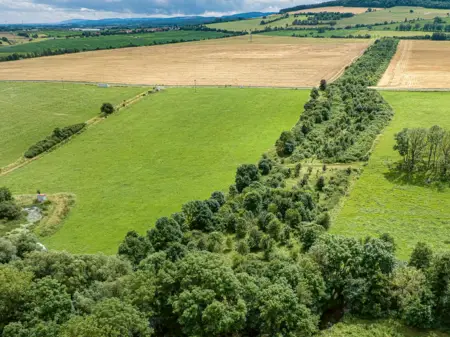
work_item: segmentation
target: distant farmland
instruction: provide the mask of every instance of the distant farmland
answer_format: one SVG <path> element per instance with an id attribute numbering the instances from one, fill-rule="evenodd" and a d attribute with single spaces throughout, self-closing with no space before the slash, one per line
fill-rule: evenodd
<path id="1" fill-rule="evenodd" d="M 283 87 L 309 87 L 317 85 L 321 79 L 331 80 L 364 51 L 371 42 L 366 40 L 340 40 L 302 39 L 286 37 L 253 36 L 253 42 L 249 42 L 249 36 L 170 45 L 82 53 L 4 63 L 0 69 L 0 80 L 41 80 L 122 83 L 138 84 L 187 85 L 218 85 Z"/>
<path id="2" fill-rule="evenodd" d="M 361 14 L 367 12 L 368 8 L 360 7 L 351 7 L 335 6 L 332 6 L 328 7 L 324 7 L 314 8 L 297 11 L 291 12 L 292 13 L 320 13 L 324 12 L 339 13 L 346 13 Z M 378 8 L 372 8 L 372 10 L 377 11 L 382 10 L 384 9 Z"/>
<path id="3" fill-rule="evenodd" d="M 237 165 L 244 163 L 255 163 L 263 152 L 268 150 L 283 130 L 290 129 L 298 119 L 303 107 L 309 96 L 309 90 L 240 89 L 198 88 L 196 93 L 193 89 L 170 89 L 150 96 L 89 129 L 69 143 L 29 165 L 0 178 L 0 186 L 10 186 L 15 194 L 34 193 L 38 189 L 46 193 L 67 192 L 76 194 L 76 204 L 60 231 L 43 242 L 51 248 L 80 253 L 94 253 L 100 251 L 110 254 L 115 253 L 119 243 L 128 231 L 134 229 L 143 233 L 152 226 L 157 218 L 180 210 L 182 204 L 191 200 L 208 198 L 214 190 L 227 190 L 229 185 L 233 183 Z M 61 112 L 55 108 L 54 113 Z"/>
<path id="4" fill-rule="evenodd" d="M 24 44 L 6 47 L 1 47 L 0 50 L 4 54 L 41 52 L 45 50 L 70 49 L 77 49 L 80 51 L 87 51 L 99 49 L 118 48 L 130 46 L 148 46 L 156 43 L 161 44 L 168 43 L 173 41 L 186 41 L 199 40 L 223 37 L 229 35 L 220 32 L 198 31 L 184 31 L 176 31 L 160 32 L 140 34 L 111 35 L 96 37 L 82 37 L 66 39 L 50 39 L 40 42 Z"/>
<path id="5" fill-rule="evenodd" d="M 363 24 L 367 25 L 371 24 L 389 22 L 393 21 L 398 22 L 403 22 L 406 18 L 407 20 L 418 19 L 432 19 L 437 16 L 442 17 L 447 17 L 450 10 L 425 8 L 421 7 L 402 7 L 398 7 L 388 8 L 384 10 L 380 10 L 373 12 L 356 15 L 350 18 L 347 18 L 337 21 L 337 27 L 344 27 L 350 25 Z"/>
<path id="6" fill-rule="evenodd" d="M 401 41 L 398 48 L 397 52 L 383 77 L 379 83 L 379 87 L 396 88 L 450 88 L 450 59 L 448 56 L 450 52 L 450 42 L 446 41 Z"/>

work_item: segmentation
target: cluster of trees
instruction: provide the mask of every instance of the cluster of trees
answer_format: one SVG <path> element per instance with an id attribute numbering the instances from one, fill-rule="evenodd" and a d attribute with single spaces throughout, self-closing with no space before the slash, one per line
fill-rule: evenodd
<path id="1" fill-rule="evenodd" d="M 442 180 L 450 180 L 450 131 L 445 130 L 438 126 L 434 126 L 429 129 L 421 128 L 404 129 L 395 135 L 396 143 L 394 147 L 404 159 L 400 163 L 399 167 L 411 174 L 415 172 L 424 172 L 428 174 L 429 178 L 436 177 Z"/>
<path id="2" fill-rule="evenodd" d="M 436 17 L 433 22 L 434 23 L 426 23 L 422 26 L 420 22 L 412 23 L 403 23 L 396 27 L 396 30 L 401 31 L 421 31 L 436 32 L 440 32 L 444 31 L 446 32 L 450 32 L 450 25 L 446 25 L 444 20 L 440 17 Z"/>
<path id="3" fill-rule="evenodd" d="M 336 21 L 354 16 L 354 14 L 350 13 L 328 12 L 324 12 L 320 13 L 304 13 L 308 16 L 306 20 L 300 20 L 298 19 L 294 20 L 293 25 L 314 25 L 325 24 L 336 25 Z M 295 17 L 300 16 L 305 14 L 296 14 Z"/>
<path id="4" fill-rule="evenodd" d="M 260 23 L 260 25 L 265 25 L 282 20 L 288 18 L 289 18 L 290 15 L 289 14 L 285 14 L 285 15 L 273 18 L 274 19 L 263 19 Z"/>
<path id="5" fill-rule="evenodd" d="M 351 65 L 339 79 L 321 90 L 313 89 L 311 93 L 311 100 L 306 103 L 300 120 L 292 130 L 284 132 L 277 143 L 278 154 L 288 158 L 292 162 L 296 162 L 306 158 L 317 158 L 327 162 L 348 162 L 368 160 L 372 143 L 380 131 L 387 125 L 393 114 L 390 107 L 376 91 L 368 89 L 367 86 L 376 85 L 395 53 L 398 41 L 393 39 L 381 39 L 369 48 L 361 58 Z"/>
<path id="6" fill-rule="evenodd" d="M 57 128 L 53 131 L 52 135 L 49 136 L 45 139 L 40 141 L 33 145 L 25 152 L 24 157 L 27 158 L 33 158 L 44 152 L 45 152 L 56 146 L 58 144 L 76 134 L 80 132 L 86 127 L 86 123 L 78 123 L 80 124 L 75 124 L 61 129 Z"/>
<path id="7" fill-rule="evenodd" d="M 165 336 L 277 336 L 281 337 L 312 336 L 321 328 L 337 320 L 346 312 L 365 318 L 396 318 L 413 327 L 450 327 L 450 253 L 435 255 L 426 244 L 418 244 L 408 263 L 395 260 L 396 243 L 389 235 L 361 240 L 331 235 L 326 230 L 332 225 L 329 214 L 341 195 L 345 194 L 354 170 L 305 167 L 298 161 L 293 165 L 285 165 L 285 155 L 299 147 L 297 132 L 284 132 L 276 145 L 277 153 L 263 156 L 257 165 L 247 164 L 238 167 L 234 183 L 227 194 L 215 191 L 209 199 L 187 202 L 179 212 L 157 220 L 155 226 L 143 236 L 131 230 L 119 247 L 117 256 L 91 255 L 75 255 L 63 252 L 44 251 L 33 236 L 22 233 L 0 239 L 0 336 L 70 337 Z M 396 41 L 383 40 L 374 44 L 359 61 L 349 67 L 339 81 L 332 84 L 322 81 L 318 89 L 312 90 L 310 105 L 323 122 L 332 121 L 323 128 L 335 125 L 353 125 L 356 118 L 361 117 L 358 128 L 376 129 L 373 121 L 385 113 L 383 100 L 365 88 L 376 80 L 395 51 Z M 310 152 L 324 150 L 311 140 Z M 334 110 L 335 101 L 345 106 L 345 110 Z M 299 183 L 287 189 L 287 180 L 292 186 L 292 178 Z"/>
<path id="8" fill-rule="evenodd" d="M 410 326 L 421 328 L 449 327 L 450 254 L 435 255 L 427 245 L 418 243 L 407 264 L 395 260 L 395 243 L 389 235 L 361 240 L 330 235 L 322 231 L 304 231 L 305 223 L 297 222 L 298 214 L 286 212 L 286 223 L 292 223 L 289 234 L 278 228 L 275 214 L 271 220 L 257 213 L 259 198 L 252 195 L 253 188 L 228 199 L 216 193 L 208 201 L 184 206 L 182 212 L 158 220 L 155 227 L 143 236 L 130 231 L 121 245 L 117 256 L 91 255 L 73 255 L 65 252 L 43 251 L 34 237 L 23 233 L 9 238 L 0 238 L 0 335 L 4 337 L 31 336 L 61 337 L 168 336 L 313 336 L 319 328 L 337 320 L 346 312 L 365 318 L 395 318 Z M 211 226 L 202 230 L 205 217 L 220 202 L 224 203 L 216 214 L 235 206 L 256 216 L 248 229 L 239 221 L 220 232 Z"/>
<path id="9" fill-rule="evenodd" d="M 16 203 L 9 189 L 5 187 L 0 187 L 0 221 L 5 220 L 9 221 L 18 219 L 21 215 L 21 209 Z"/>

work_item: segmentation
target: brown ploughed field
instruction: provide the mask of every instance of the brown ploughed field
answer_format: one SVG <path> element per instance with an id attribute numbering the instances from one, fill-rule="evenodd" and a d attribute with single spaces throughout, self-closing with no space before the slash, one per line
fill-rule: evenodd
<path id="1" fill-rule="evenodd" d="M 450 42 L 442 41 L 411 41 L 403 40 L 400 43 L 396 54 L 392 60 L 388 68 L 377 87 L 404 89 L 450 89 Z"/>
<path id="2" fill-rule="evenodd" d="M 31 59 L 2 63 L 0 67 L 0 80 L 39 80 L 114 83 L 119 84 L 178 85 L 203 85 L 264 86 L 273 87 L 309 87 L 318 85 L 321 79 L 333 80 L 355 59 L 361 55 L 371 42 L 367 40 L 311 39 L 285 37 L 253 36 L 251 43 L 248 36 L 196 42 L 89 52 Z"/>

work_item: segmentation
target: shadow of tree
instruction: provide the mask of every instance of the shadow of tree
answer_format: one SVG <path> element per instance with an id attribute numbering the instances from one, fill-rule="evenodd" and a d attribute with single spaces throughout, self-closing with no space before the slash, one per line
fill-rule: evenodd
<path id="1" fill-rule="evenodd" d="M 450 185 L 449 181 L 441 181 L 439 178 L 435 177 L 428 172 L 415 172 L 411 174 L 407 172 L 401 168 L 400 163 L 395 164 L 397 165 L 389 165 L 389 171 L 383 174 L 386 179 L 391 182 L 398 185 L 403 186 L 407 185 L 434 189 L 440 192 L 444 192 Z"/>

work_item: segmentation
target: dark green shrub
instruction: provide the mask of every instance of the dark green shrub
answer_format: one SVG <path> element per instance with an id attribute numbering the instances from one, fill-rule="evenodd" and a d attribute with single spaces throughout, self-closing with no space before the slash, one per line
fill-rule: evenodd
<path id="1" fill-rule="evenodd" d="M 21 208 L 18 206 L 12 201 L 5 201 L 0 203 L 0 219 L 14 220 L 19 218 L 21 214 Z"/>

